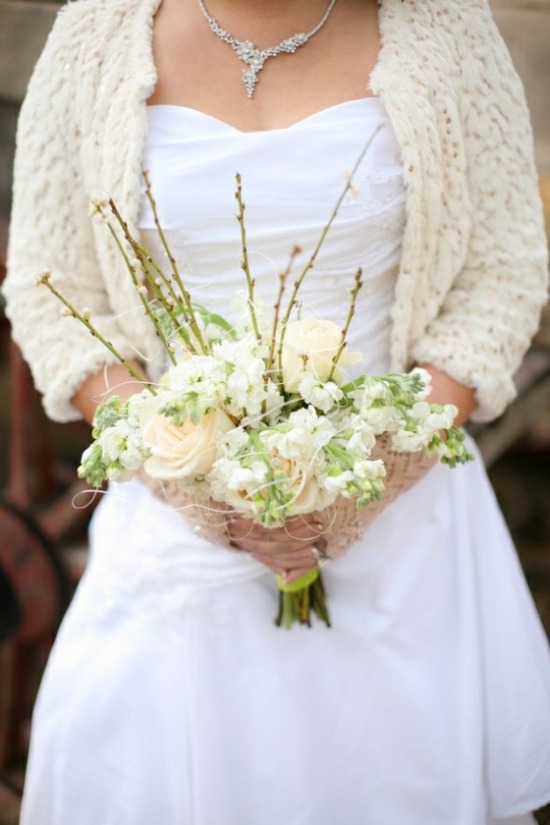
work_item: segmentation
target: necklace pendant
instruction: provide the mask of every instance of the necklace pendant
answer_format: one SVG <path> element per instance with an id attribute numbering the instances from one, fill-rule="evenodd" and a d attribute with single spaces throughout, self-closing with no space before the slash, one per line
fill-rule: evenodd
<path id="1" fill-rule="evenodd" d="M 249 66 L 242 70 L 242 80 L 246 89 L 247 94 L 248 98 L 252 98 L 256 84 L 259 82 L 258 73 L 262 67 L 257 68 L 253 66 Z"/>
<path id="2" fill-rule="evenodd" d="M 255 87 L 259 81 L 258 75 L 268 58 L 274 58 L 281 54 L 293 54 L 323 28 L 333 10 L 336 0 L 330 0 L 323 16 L 319 22 L 307 33 L 298 32 L 282 41 L 277 45 L 261 50 L 257 49 L 252 41 L 243 41 L 236 38 L 220 26 L 216 19 L 210 16 L 203 0 L 198 0 L 199 7 L 210 28 L 214 34 L 233 49 L 239 59 L 247 65 L 242 72 L 242 79 L 248 97 L 252 98 Z"/>
<path id="3" fill-rule="evenodd" d="M 266 56 L 249 41 L 236 41 L 235 51 L 237 55 L 246 65 L 242 72 L 242 80 L 245 86 L 248 98 L 252 98 L 256 84 L 259 82 L 258 74 L 264 66 Z"/>

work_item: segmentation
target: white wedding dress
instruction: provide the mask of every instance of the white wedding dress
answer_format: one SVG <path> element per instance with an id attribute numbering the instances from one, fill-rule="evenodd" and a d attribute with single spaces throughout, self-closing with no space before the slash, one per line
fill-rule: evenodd
<path id="1" fill-rule="evenodd" d="M 277 593 L 273 575 L 246 554 L 210 545 L 178 514 L 136 481 L 110 487 L 93 519 L 91 562 L 58 635 L 36 705 L 22 825 L 493 825 L 525 825 L 534 821 L 528 812 L 550 800 L 550 661 L 548 646 L 480 459 L 455 471 L 439 465 L 386 510 L 344 557 L 323 569 L 333 626 L 275 628 Z M 236 171 L 242 175 L 251 262 L 259 294 L 272 306 L 280 273 L 295 243 L 304 249 L 299 261 L 306 261 L 363 146 L 373 139 L 301 295 L 302 313 L 342 321 L 348 310 L 348 289 L 358 265 L 365 275 L 349 346 L 365 353 L 359 371 L 382 372 L 389 366 L 390 311 L 405 217 L 405 204 L 398 146 L 380 100 L 369 98 L 333 106 L 283 130 L 243 133 L 216 119 L 182 107 L 150 107 L 146 161 L 166 232 L 195 300 L 231 317 L 231 299 L 244 288 L 234 194 Z M 144 240 L 166 264 L 145 201 L 141 221 Z"/>

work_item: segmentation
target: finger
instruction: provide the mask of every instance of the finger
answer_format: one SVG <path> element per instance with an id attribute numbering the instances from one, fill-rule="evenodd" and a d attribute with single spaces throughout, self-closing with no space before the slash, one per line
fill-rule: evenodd
<path id="1" fill-rule="evenodd" d="M 312 558 L 312 547 L 315 543 L 310 540 L 306 543 L 274 542 L 269 542 L 250 539 L 247 539 L 236 542 L 239 547 L 250 552 L 258 552 L 266 555 L 283 557 L 288 558 Z"/>
<path id="2" fill-rule="evenodd" d="M 302 564 L 303 565 L 292 567 L 286 567 L 277 560 L 273 559 L 273 558 L 255 554 L 251 554 L 253 558 L 260 562 L 275 573 L 284 577 L 286 581 L 292 581 L 307 573 L 317 568 L 311 562 Z"/>
<path id="3" fill-rule="evenodd" d="M 285 583 L 289 584 L 298 579 L 303 575 L 310 572 L 315 568 L 311 568 L 301 571 L 289 571 L 285 576 Z"/>
<path id="4" fill-rule="evenodd" d="M 259 532 L 253 531 L 243 534 L 231 529 L 228 533 L 232 541 L 243 548 L 250 550 L 257 548 L 262 550 L 262 552 L 296 552 L 305 551 L 321 539 L 308 536 L 302 538 L 296 537 L 292 537 L 285 533 L 266 531 Z"/>
<path id="5" fill-rule="evenodd" d="M 298 553 L 266 553 L 259 549 L 255 548 L 248 552 L 252 555 L 271 560 L 280 567 L 287 568 L 294 568 L 298 566 L 313 566 L 318 562 L 311 552 L 296 554 Z"/>
<path id="6" fill-rule="evenodd" d="M 319 537 L 326 530 L 321 522 L 313 520 L 307 520 L 302 516 L 297 516 L 288 520 L 280 527 L 266 528 L 249 520 L 238 517 L 232 518 L 228 525 L 228 533 L 232 539 L 239 542 L 243 540 L 254 539 L 271 542 L 292 540 L 305 541 Z"/>

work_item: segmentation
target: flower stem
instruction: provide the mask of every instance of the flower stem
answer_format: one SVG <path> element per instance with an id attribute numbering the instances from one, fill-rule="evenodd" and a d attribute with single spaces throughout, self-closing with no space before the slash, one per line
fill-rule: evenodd
<path id="1" fill-rule="evenodd" d="M 290 629 L 295 622 L 310 627 L 312 623 L 312 612 L 329 628 L 331 624 L 326 602 L 326 596 L 321 572 L 317 569 L 302 576 L 290 584 L 286 584 L 282 577 L 277 576 L 279 591 L 279 606 L 278 613 L 274 621 L 277 626 Z"/>

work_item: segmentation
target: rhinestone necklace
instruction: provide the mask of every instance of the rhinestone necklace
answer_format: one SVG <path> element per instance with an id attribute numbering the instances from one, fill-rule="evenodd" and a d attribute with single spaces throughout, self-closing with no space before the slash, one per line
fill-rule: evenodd
<path id="1" fill-rule="evenodd" d="M 285 39 L 278 45 L 262 50 L 257 49 L 253 42 L 238 40 L 220 26 L 216 19 L 210 16 L 202 0 L 198 0 L 199 7 L 213 33 L 219 37 L 222 41 L 230 45 L 239 59 L 243 61 L 246 65 L 242 72 L 242 80 L 245 86 L 248 97 L 252 97 L 255 87 L 259 80 L 258 74 L 263 68 L 266 61 L 283 53 L 293 53 L 302 46 L 325 25 L 337 0 L 331 0 L 322 18 L 314 28 L 307 33 L 297 33 Z"/>

